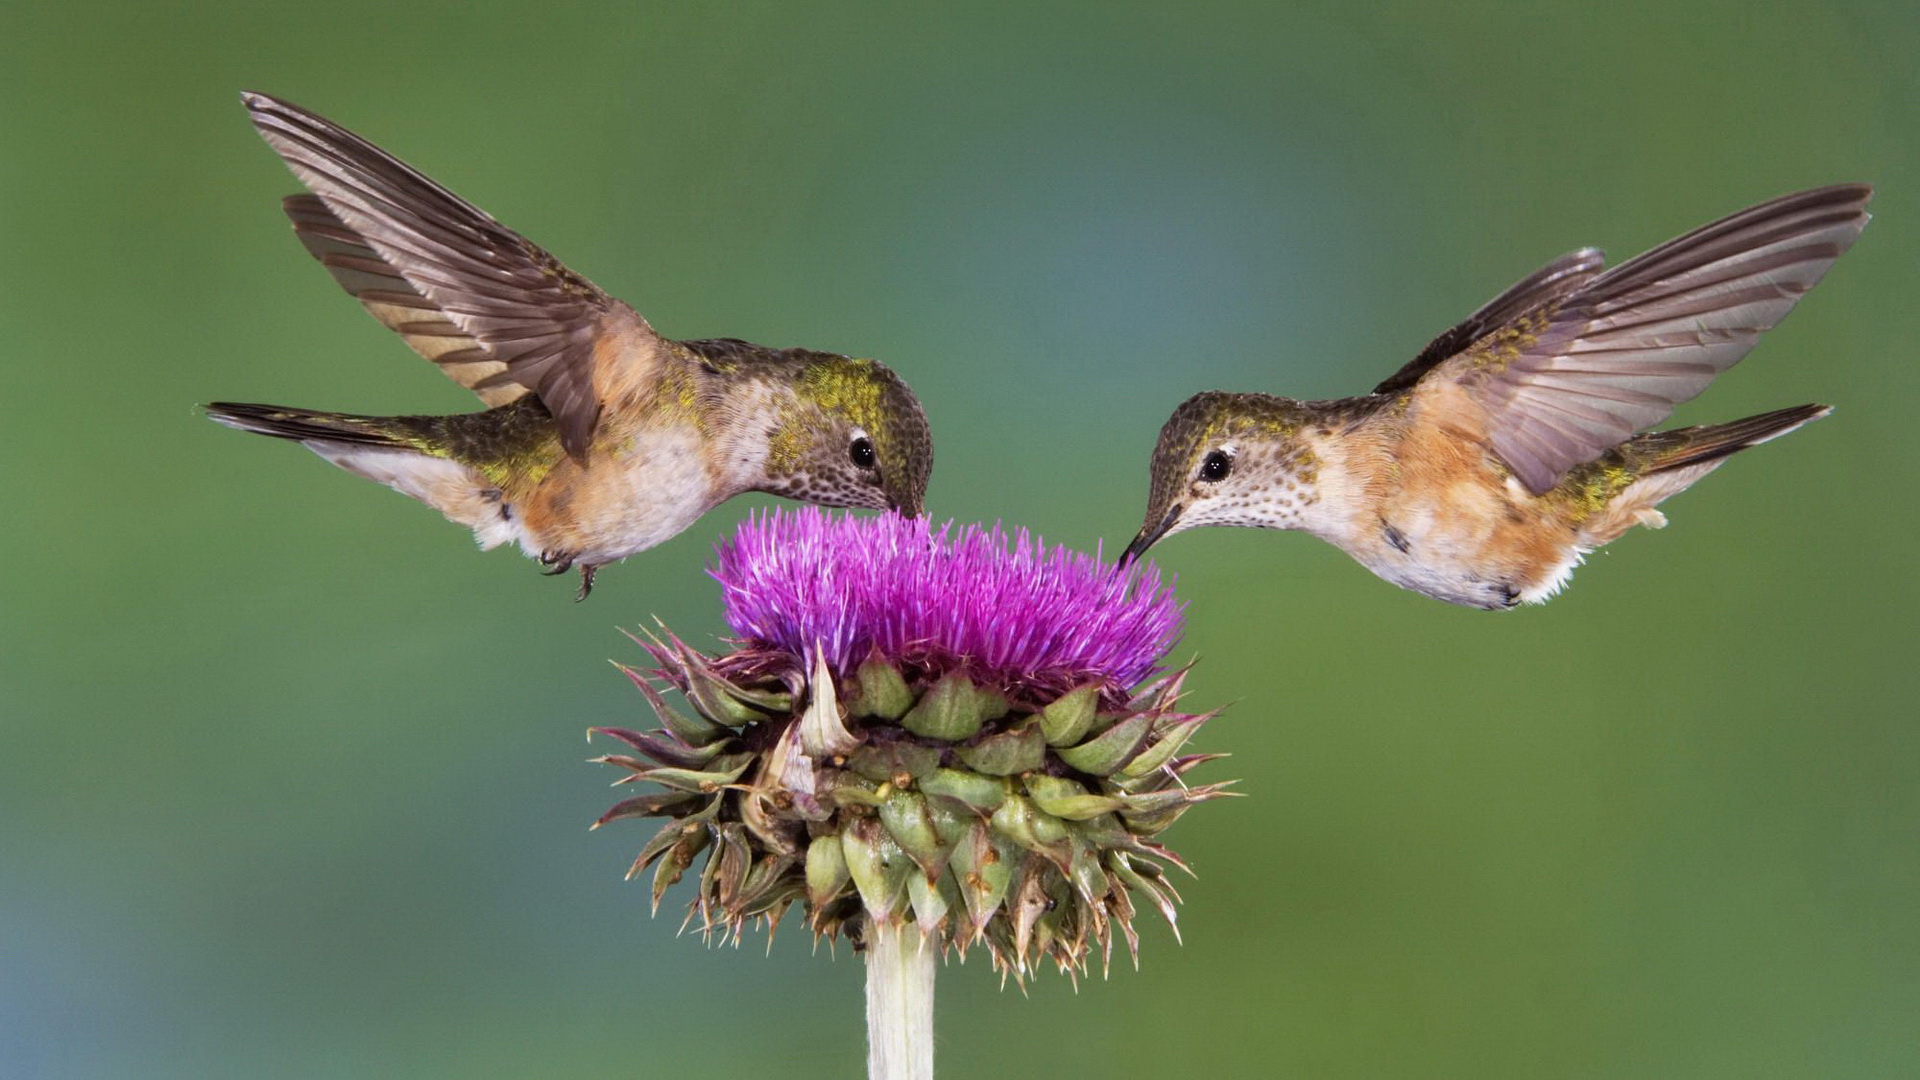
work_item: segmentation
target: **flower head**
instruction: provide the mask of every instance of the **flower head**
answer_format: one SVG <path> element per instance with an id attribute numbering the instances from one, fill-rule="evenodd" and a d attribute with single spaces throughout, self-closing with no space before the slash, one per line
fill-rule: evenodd
<path id="1" fill-rule="evenodd" d="M 732 541 L 721 546 L 713 575 L 722 586 L 728 624 L 742 640 L 799 656 L 818 649 L 835 675 L 849 674 L 872 650 L 892 658 L 939 656 L 989 678 L 1084 682 L 1096 679 L 1125 688 L 1146 677 L 1179 637 L 1180 606 L 1152 568 L 1133 580 L 1096 557 L 1045 545 L 1020 528 L 1010 537 L 999 528 L 933 526 L 928 521 L 892 515 L 856 521 L 805 508 L 764 514 L 742 524 Z"/>
<path id="2" fill-rule="evenodd" d="M 1187 786 L 1184 773 L 1217 755 L 1181 755 L 1188 738 L 1209 718 L 1176 712 L 1185 669 L 1142 685 L 1180 633 L 1179 604 L 1151 568 L 1132 578 L 1098 559 L 997 529 L 940 527 L 891 515 L 861 520 L 806 509 L 751 518 L 719 552 L 715 569 L 738 648 L 706 657 L 670 635 L 643 640 L 658 666 L 651 674 L 627 670 L 662 722 L 657 732 L 602 728 L 640 753 L 599 758 L 663 789 L 623 801 L 599 822 L 640 816 L 670 818 L 638 856 L 633 874 L 655 863 L 654 902 L 705 854 L 691 913 L 704 929 L 738 934 L 749 918 L 774 922 L 798 903 L 815 934 L 863 936 L 870 925 L 910 923 L 949 948 L 984 945 L 999 966 L 1023 977 L 1041 956 L 1078 972 L 1096 946 L 1107 957 L 1115 928 L 1134 950 L 1134 898 L 1144 898 L 1173 922 L 1176 895 L 1164 867 L 1184 865 L 1154 839 L 1192 805 L 1223 794 L 1223 785 Z M 655 682 L 683 692 L 695 716 L 668 707 Z"/>

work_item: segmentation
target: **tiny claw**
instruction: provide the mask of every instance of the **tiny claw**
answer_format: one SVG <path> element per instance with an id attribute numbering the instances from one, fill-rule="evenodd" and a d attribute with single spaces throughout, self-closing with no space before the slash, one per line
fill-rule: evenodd
<path id="1" fill-rule="evenodd" d="M 539 560 L 546 569 L 541 570 L 544 576 L 557 576 L 565 573 L 574 566 L 574 560 L 572 556 L 549 552 L 542 555 Z"/>
<path id="2" fill-rule="evenodd" d="M 585 600 L 591 593 L 598 566 L 583 563 L 579 566 L 581 582 L 575 599 L 577 603 Z M 560 570 L 566 570 L 565 565 Z"/>

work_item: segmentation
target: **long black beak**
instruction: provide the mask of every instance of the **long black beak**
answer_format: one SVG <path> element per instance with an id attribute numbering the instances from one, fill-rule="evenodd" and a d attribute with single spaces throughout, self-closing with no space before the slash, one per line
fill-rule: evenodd
<path id="1" fill-rule="evenodd" d="M 1170 507 L 1157 524 L 1151 523 L 1143 527 L 1119 558 L 1117 566 L 1123 569 L 1131 564 L 1167 533 L 1178 519 L 1183 509 L 1178 503 Z"/>

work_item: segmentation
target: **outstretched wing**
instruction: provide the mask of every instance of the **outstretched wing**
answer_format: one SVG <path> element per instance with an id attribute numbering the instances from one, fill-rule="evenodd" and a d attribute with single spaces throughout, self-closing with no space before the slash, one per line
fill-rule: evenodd
<path id="1" fill-rule="evenodd" d="M 1375 394 L 1391 394 L 1411 387 L 1434 368 L 1500 328 L 1541 307 L 1558 302 L 1592 279 L 1605 266 L 1604 254 L 1597 248 L 1584 248 L 1559 257 L 1511 287 L 1429 343 L 1418 356 L 1374 389 Z"/>
<path id="2" fill-rule="evenodd" d="M 364 238 L 341 221 L 317 195 L 302 194 L 285 197 L 283 207 L 303 245 L 364 308 L 386 327 L 400 334 L 410 347 L 432 362 L 458 384 L 476 393 L 487 406 L 503 405 L 529 392 L 529 388 L 511 379 L 508 365 L 497 359 L 485 345 L 452 323 L 435 303 L 409 283 Z"/>
<path id="3" fill-rule="evenodd" d="M 243 94 L 255 126 L 318 200 L 293 197 L 286 206 L 304 243 L 374 315 L 492 405 L 515 398 L 521 386 L 533 391 L 556 418 L 568 453 L 584 458 L 603 404 L 596 388 L 596 364 L 615 361 L 635 341 L 649 352 L 658 339 L 640 316 L 560 264 L 554 257 L 394 157 L 320 116 L 265 95 Z"/>
<path id="4" fill-rule="evenodd" d="M 1452 359 L 1431 366 L 1432 377 L 1456 381 L 1485 409 L 1491 446 L 1535 495 L 1551 489 L 1565 472 L 1668 417 L 1677 405 L 1692 398 L 1750 351 L 1761 333 L 1774 326 L 1852 244 L 1869 219 L 1865 207 L 1873 192 L 1867 184 L 1845 184 L 1800 192 L 1753 207 L 1684 235 L 1604 273 L 1591 274 L 1563 294 L 1511 314 Z"/>

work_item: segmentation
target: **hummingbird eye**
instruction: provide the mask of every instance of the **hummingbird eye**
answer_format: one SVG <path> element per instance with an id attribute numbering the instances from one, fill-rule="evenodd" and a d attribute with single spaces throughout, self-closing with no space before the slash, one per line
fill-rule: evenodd
<path id="1" fill-rule="evenodd" d="M 864 436 L 855 438 L 850 446 L 849 452 L 852 463 L 857 467 L 864 470 L 870 470 L 874 468 L 876 463 L 876 456 L 874 448 L 870 440 Z"/>
<path id="2" fill-rule="evenodd" d="M 1203 461 L 1199 474 L 1201 480 L 1212 483 L 1220 482 L 1228 477 L 1232 468 L 1232 460 L 1226 452 L 1216 449 L 1208 454 Z"/>

